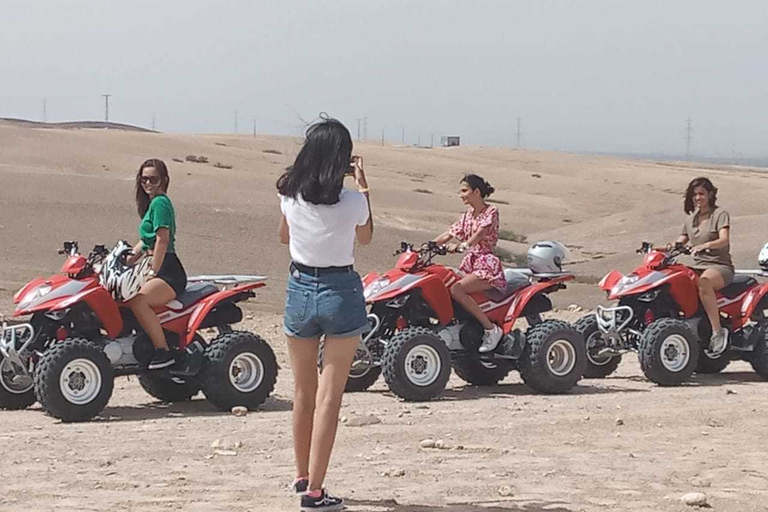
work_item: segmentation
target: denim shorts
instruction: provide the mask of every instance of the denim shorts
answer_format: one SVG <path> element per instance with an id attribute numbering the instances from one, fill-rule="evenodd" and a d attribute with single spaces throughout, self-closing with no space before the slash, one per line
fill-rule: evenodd
<path id="1" fill-rule="evenodd" d="M 284 318 L 284 332 L 290 337 L 311 339 L 325 335 L 329 337 L 351 337 L 358 336 L 370 330 L 360 276 L 355 271 L 324 274 L 317 276 L 292 269 L 287 285 Z"/>

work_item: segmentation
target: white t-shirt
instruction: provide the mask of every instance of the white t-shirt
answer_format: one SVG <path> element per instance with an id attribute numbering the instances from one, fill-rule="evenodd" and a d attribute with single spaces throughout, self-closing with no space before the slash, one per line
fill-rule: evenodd
<path id="1" fill-rule="evenodd" d="M 357 226 L 365 225 L 368 221 L 369 213 L 367 198 L 363 193 L 342 188 L 339 202 L 333 205 L 315 205 L 305 201 L 299 196 L 294 199 L 280 195 L 281 210 L 288 222 L 290 238 L 290 254 L 294 262 L 313 267 L 329 267 L 348 266 L 354 263 L 353 249 Z"/>

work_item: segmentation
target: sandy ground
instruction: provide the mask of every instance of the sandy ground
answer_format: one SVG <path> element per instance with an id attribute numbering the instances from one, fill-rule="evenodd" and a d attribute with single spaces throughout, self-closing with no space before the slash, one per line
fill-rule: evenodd
<path id="1" fill-rule="evenodd" d="M 179 220 L 178 252 L 190 273 L 261 273 L 273 278 L 254 303 L 247 327 L 265 336 L 277 352 L 282 369 L 275 394 L 262 409 L 243 418 L 217 412 L 200 397 L 190 403 L 167 406 L 153 401 L 134 380 L 119 378 L 111 404 L 97 421 L 67 426 L 44 415 L 38 406 L 22 412 L 0 411 L 0 510 L 6 511 L 278 511 L 299 509 L 285 488 L 293 475 L 289 424 L 292 382 L 279 327 L 287 250 L 276 242 L 277 204 L 273 182 L 298 151 L 298 140 L 277 137 L 187 136 L 96 130 L 42 130 L 0 125 L 0 307 L 10 313 L 10 294 L 32 277 L 56 272 L 62 262 L 56 252 L 62 240 L 79 239 L 83 247 L 134 237 L 138 219 L 132 201 L 133 176 L 139 163 L 149 155 L 164 158 L 171 164 L 171 192 Z M 375 512 L 598 511 L 683 511 L 679 496 L 690 491 L 706 492 L 714 510 L 733 512 L 768 511 L 767 383 L 759 381 L 746 363 L 734 363 L 721 375 L 695 378 L 689 386 L 661 389 L 643 381 L 634 355 L 629 355 L 614 378 L 583 382 L 571 395 L 535 396 L 514 373 L 498 388 L 469 388 L 454 377 L 441 400 L 421 405 L 398 402 L 379 381 L 370 392 L 345 396 L 343 416 L 374 414 L 382 423 L 359 427 L 342 425 L 327 485 L 350 500 L 350 510 Z M 536 239 L 558 238 L 573 248 L 576 272 L 583 281 L 592 281 L 612 268 L 628 271 L 639 262 L 633 250 L 643 239 L 663 243 L 674 238 L 682 221 L 681 191 L 692 176 L 709 175 L 721 189 L 721 204 L 732 212 L 735 262 L 751 268 L 765 239 L 767 180 L 762 171 L 742 168 L 717 168 L 489 148 L 421 149 L 360 144 L 357 151 L 366 157 L 377 224 L 375 243 L 357 252 L 360 271 L 388 268 L 399 240 L 423 241 L 446 228 L 463 210 L 455 191 L 462 172 L 479 172 L 496 185 L 503 228 Z M 602 299 L 594 285 L 577 284 L 553 296 L 559 308 L 575 302 L 589 308 Z M 235 455 L 216 455 L 210 445 L 216 440 L 243 443 Z M 200 153 L 233 169 L 170 160 Z M 441 439 L 449 449 L 421 449 L 421 439 Z M 523 254 L 527 245 L 503 241 L 504 248 Z"/>
<path id="2" fill-rule="evenodd" d="M 678 501 L 686 492 L 704 492 L 716 512 L 763 512 L 768 510 L 768 452 L 764 411 L 768 406 L 766 387 L 745 363 L 733 363 L 722 375 L 698 377 L 681 388 L 658 388 L 641 379 L 636 357 L 628 355 L 614 378 L 584 381 L 569 396 L 535 396 L 514 373 L 499 387 L 481 388 L 466 386 L 454 376 L 440 400 L 424 404 L 400 403 L 380 380 L 369 392 L 346 395 L 341 413 L 345 418 L 374 414 L 382 423 L 356 427 L 341 424 L 327 485 L 349 499 L 349 511 L 369 512 L 632 511 L 682 511 L 688 508 Z M 83 424 L 62 424 L 46 416 L 37 406 L 25 411 L 0 413 L 0 472 L 3 476 L 0 510 L 33 512 L 54 511 L 296 511 L 298 502 L 285 489 L 293 475 L 290 421 L 292 379 L 276 316 L 248 322 L 248 327 L 266 336 L 276 350 L 282 368 L 276 391 L 261 410 L 240 418 L 216 411 L 200 396 L 188 403 L 165 406 L 146 395 L 134 379 L 119 378 L 111 403 L 98 420 Z M 210 445 L 217 440 L 242 447 L 231 449 L 236 455 L 218 455 Z M 419 442 L 428 438 L 444 441 L 445 449 L 422 449 Z"/>

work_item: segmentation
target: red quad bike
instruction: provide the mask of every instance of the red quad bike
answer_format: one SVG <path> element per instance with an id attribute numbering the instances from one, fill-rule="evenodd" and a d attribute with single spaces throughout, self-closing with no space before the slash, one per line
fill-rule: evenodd
<path id="1" fill-rule="evenodd" d="M 66 242 L 60 253 L 68 256 L 59 275 L 32 280 L 13 297 L 17 306 L 14 317 L 32 315 L 28 322 L 10 325 L 4 321 L 0 335 L 0 409 L 23 409 L 38 400 L 47 413 L 64 421 L 85 421 L 99 414 L 112 396 L 114 376 L 137 374 L 142 387 L 153 397 L 168 402 L 188 400 L 202 390 L 209 402 L 222 410 L 229 410 L 234 406 L 256 407 L 264 402 L 274 388 L 278 369 L 272 348 L 261 338 L 249 332 L 233 330 L 231 326 L 242 320 L 242 311 L 237 304 L 255 296 L 254 290 L 264 286 L 265 278 L 256 276 L 216 276 L 191 278 L 185 292 L 157 311 L 168 341 L 177 361 L 170 369 L 148 372 L 147 366 L 153 356 L 153 346 L 134 318 L 130 309 L 116 302 L 99 282 L 98 272 L 108 251 L 104 246 L 96 246 L 87 258 L 79 254 L 77 242 Z M 219 335 L 207 342 L 197 331 L 216 327 Z"/>
<path id="2" fill-rule="evenodd" d="M 463 277 L 458 270 L 433 263 L 434 256 L 447 254 L 446 248 L 431 242 L 417 250 L 403 241 L 395 268 L 383 274 L 371 273 L 364 277 L 364 295 L 370 308 L 369 319 L 372 329 L 364 339 L 356 355 L 346 389 L 359 392 L 371 386 L 382 372 L 390 389 L 401 398 L 411 401 L 429 400 L 440 394 L 446 386 L 452 366 L 460 378 L 474 385 L 496 385 L 513 369 L 518 369 L 527 385 L 542 393 L 563 393 L 572 389 L 582 376 L 586 362 L 583 339 L 569 323 L 555 320 L 542 321 L 540 314 L 553 308 L 547 294 L 564 288 L 573 275 L 566 273 L 538 275 L 527 269 L 505 269 L 508 289 L 503 293 L 496 291 L 474 294 L 474 298 L 493 322 L 503 327 L 505 335 L 494 352 L 482 354 L 477 351 L 482 342 L 483 329 L 480 323 L 451 298 L 450 288 Z M 513 328 L 516 320 L 524 316 L 530 326 L 525 333 Z"/>
<path id="3" fill-rule="evenodd" d="M 613 270 L 600 281 L 600 286 L 607 294 L 609 300 L 617 300 L 619 305 L 609 308 L 598 306 L 595 314 L 584 317 L 575 324 L 586 342 L 588 362 L 585 378 L 602 378 L 614 373 L 624 352 L 637 350 L 641 367 L 647 379 L 663 386 L 675 386 L 686 382 L 693 373 L 719 373 L 734 359 L 748 360 L 761 377 L 768 379 L 768 318 L 765 314 L 768 309 L 768 283 L 759 284 L 751 275 L 737 273 L 733 282 L 716 294 L 723 326 L 729 331 L 729 348 L 719 356 L 712 356 L 706 351 L 711 335 L 711 326 L 700 302 L 697 285 L 698 275 L 690 268 L 676 261 L 680 255 L 689 254 L 691 250 L 679 244 L 664 250 L 654 248 L 645 241 L 637 252 L 645 255 L 642 264 L 627 276 Z"/>

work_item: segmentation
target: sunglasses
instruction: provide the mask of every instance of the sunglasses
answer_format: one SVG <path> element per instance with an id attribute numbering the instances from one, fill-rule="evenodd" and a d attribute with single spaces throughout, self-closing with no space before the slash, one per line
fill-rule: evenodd
<path id="1" fill-rule="evenodd" d="M 156 185 L 160 183 L 161 178 L 158 176 L 142 176 L 139 181 L 143 184 L 149 184 Z"/>

